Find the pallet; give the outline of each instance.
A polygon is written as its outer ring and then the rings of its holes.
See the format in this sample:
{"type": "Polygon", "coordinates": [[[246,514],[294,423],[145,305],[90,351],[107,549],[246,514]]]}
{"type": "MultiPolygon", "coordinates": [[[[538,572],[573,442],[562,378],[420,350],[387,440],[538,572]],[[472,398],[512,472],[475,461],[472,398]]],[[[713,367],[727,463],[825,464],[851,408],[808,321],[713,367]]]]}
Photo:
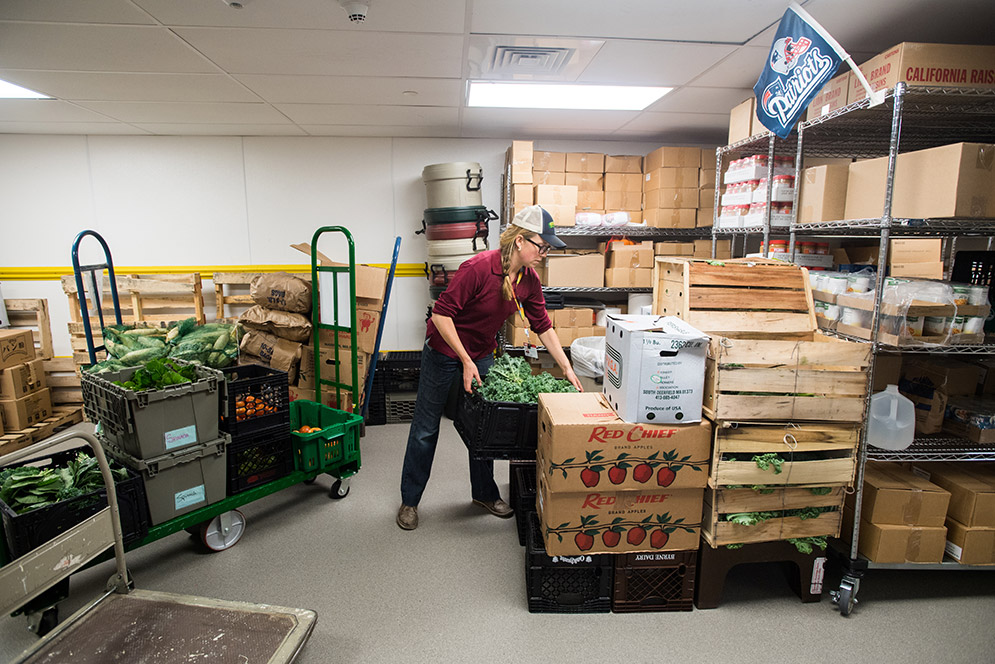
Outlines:
{"type": "Polygon", "coordinates": [[[856,466],[856,453],[860,435],[860,424],[812,423],[726,423],[714,427],[713,435],[713,453],[709,486],[716,488],[743,485],[852,485],[856,466]],[[751,457],[770,453],[776,454],[784,460],[778,473],[772,465],[764,471],[751,457]]]}
{"type": "Polygon", "coordinates": [[[762,259],[739,259],[720,261],[666,257],[656,257],[653,278],[653,314],[679,317],[694,327],[707,333],[740,338],[770,339],[802,339],[808,337],[817,329],[811,288],[806,269],[794,265],[762,259]]]}
{"type": "Polygon", "coordinates": [[[792,538],[823,536],[835,537],[839,535],[842,518],[842,510],[845,488],[833,486],[827,495],[815,495],[806,487],[790,487],[775,489],[770,493],[761,493],[749,488],[709,488],[705,490],[703,519],[701,532],[703,540],[713,547],[735,544],[777,541],[792,538]],[[825,512],[814,518],[805,519],[795,516],[773,518],[753,526],[738,525],[724,520],[725,515],[745,512],[778,511],[808,507],[835,507],[835,511],[825,512]]]}
{"type": "Polygon", "coordinates": [[[815,332],[795,340],[769,340],[711,337],[706,362],[703,410],[714,421],[752,421],[757,420],[858,422],[863,420],[870,354],[870,345],[839,340],[815,332]]]}
{"type": "Polygon", "coordinates": [[[70,407],[56,407],[52,416],[33,426],[19,431],[10,431],[0,436],[0,457],[38,442],[55,434],[75,424],[83,421],[83,411],[81,407],[74,406],[70,407]]]}
{"type": "MultiPolygon", "coordinates": [[[[231,307],[238,307],[242,310],[255,304],[250,297],[248,290],[251,281],[262,273],[225,273],[215,272],[212,278],[215,292],[216,320],[219,322],[236,320],[238,315],[231,307]]],[[[291,275],[310,282],[311,274],[295,273],[291,275]]]]}
{"type": "Polygon", "coordinates": [[[71,357],[57,357],[43,362],[47,385],[50,390],[53,406],[79,406],[83,404],[81,385],[77,363],[71,357]]]}
{"type": "Polygon", "coordinates": [[[48,359],[53,358],[53,343],[47,299],[15,299],[4,299],[3,303],[10,319],[10,328],[15,329],[30,329],[35,343],[35,358],[48,359]]]}

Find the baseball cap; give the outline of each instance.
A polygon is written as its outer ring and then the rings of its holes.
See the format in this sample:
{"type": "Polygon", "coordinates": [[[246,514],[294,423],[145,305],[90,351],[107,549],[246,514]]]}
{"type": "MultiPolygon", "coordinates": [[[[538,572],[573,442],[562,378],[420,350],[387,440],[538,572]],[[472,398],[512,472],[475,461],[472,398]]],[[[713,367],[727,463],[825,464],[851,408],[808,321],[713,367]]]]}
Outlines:
{"type": "Polygon", "coordinates": [[[566,246],[563,241],[556,237],[552,216],[538,204],[526,207],[516,214],[511,223],[516,226],[535,233],[553,248],[562,248],[566,246]]]}

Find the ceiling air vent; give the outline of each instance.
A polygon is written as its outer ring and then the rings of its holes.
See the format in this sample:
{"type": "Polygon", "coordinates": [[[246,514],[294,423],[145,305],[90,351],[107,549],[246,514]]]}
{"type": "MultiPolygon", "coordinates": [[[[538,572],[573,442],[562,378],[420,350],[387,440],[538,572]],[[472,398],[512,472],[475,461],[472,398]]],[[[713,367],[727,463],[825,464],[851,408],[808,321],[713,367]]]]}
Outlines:
{"type": "Polygon", "coordinates": [[[499,45],[494,47],[487,74],[495,75],[519,75],[542,76],[559,75],[569,62],[575,52],[574,48],[517,46],[505,46],[499,45]]]}

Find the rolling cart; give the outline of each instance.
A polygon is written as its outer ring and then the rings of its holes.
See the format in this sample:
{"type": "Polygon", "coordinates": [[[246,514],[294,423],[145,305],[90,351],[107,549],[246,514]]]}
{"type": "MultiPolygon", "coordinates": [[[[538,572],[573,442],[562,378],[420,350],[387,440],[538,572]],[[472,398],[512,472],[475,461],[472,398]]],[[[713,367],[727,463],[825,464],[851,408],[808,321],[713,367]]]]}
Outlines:
{"type": "Polygon", "coordinates": [[[117,567],[107,584],[107,593],[83,608],[25,651],[15,662],[57,661],[89,662],[122,661],[164,664],[194,661],[214,662],[281,663],[293,661],[311,634],[317,615],[311,610],[221,600],[130,588],[114,481],[100,443],[94,435],[84,432],[66,432],[28,449],[13,453],[10,460],[23,459],[43,446],[50,447],[77,437],[87,441],[97,459],[107,492],[108,506],[51,540],[0,569],[0,611],[8,614],[102,557],[110,547],[117,567]]]}

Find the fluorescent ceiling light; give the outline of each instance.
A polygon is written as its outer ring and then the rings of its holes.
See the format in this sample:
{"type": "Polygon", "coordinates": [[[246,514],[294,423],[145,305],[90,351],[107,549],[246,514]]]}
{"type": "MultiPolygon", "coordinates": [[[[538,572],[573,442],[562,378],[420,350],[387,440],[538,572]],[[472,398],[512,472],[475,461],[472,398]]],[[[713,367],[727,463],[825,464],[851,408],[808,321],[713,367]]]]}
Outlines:
{"type": "Polygon", "coordinates": [[[616,86],[608,85],[552,84],[528,82],[506,82],[470,81],[468,104],[471,107],[519,108],[569,109],[578,110],[642,110],[672,90],[668,87],[616,86]]]}
{"type": "Polygon", "coordinates": [[[51,97],[22,87],[0,79],[0,98],[13,99],[50,99],[51,97]]]}

